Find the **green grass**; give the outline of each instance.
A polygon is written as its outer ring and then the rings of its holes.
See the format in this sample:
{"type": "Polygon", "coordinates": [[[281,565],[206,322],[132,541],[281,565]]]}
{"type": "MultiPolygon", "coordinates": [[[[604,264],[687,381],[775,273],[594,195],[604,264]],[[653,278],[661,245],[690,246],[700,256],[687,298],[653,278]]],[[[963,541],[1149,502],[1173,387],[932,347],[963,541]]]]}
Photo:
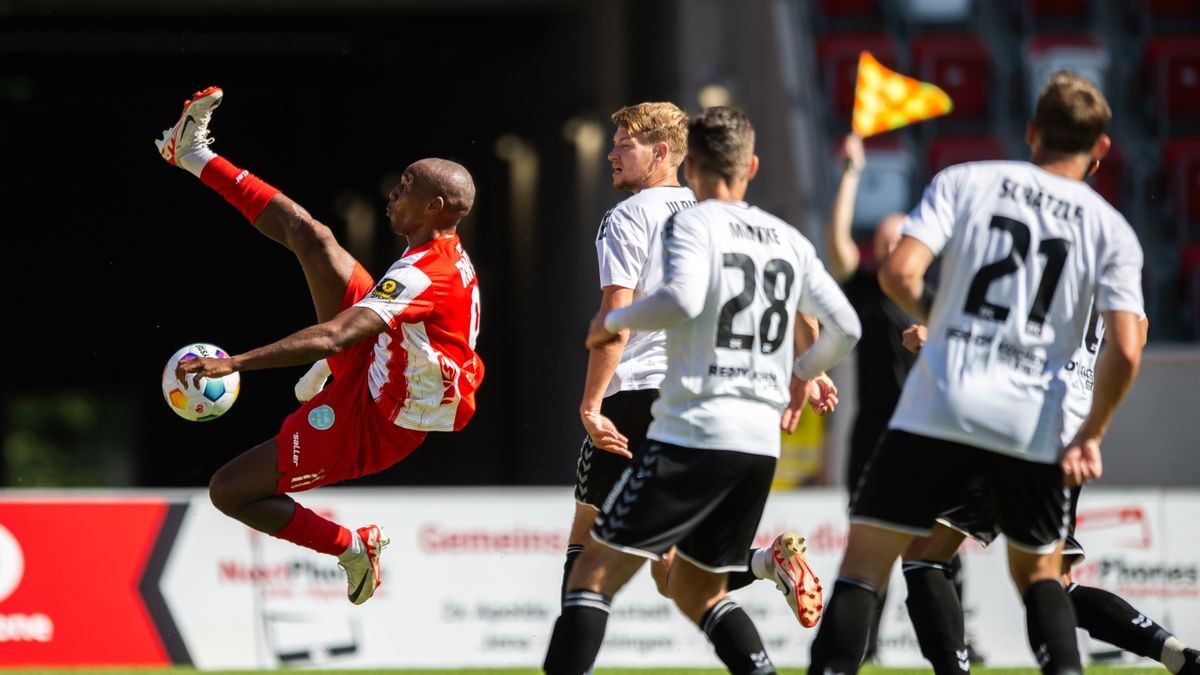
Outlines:
{"type": "MultiPolygon", "coordinates": [[[[36,668],[14,669],[0,668],[0,673],[7,675],[178,675],[189,673],[203,673],[207,675],[263,675],[266,670],[197,670],[193,668],[36,668]]],[[[305,675],[448,675],[452,673],[464,675],[538,675],[542,671],[532,668],[467,668],[447,670],[417,670],[407,669],[385,670],[332,670],[282,669],[305,675]]],[[[704,668],[597,668],[594,675],[646,675],[656,673],[676,675],[722,675],[726,670],[704,668]]],[[[1159,668],[1117,668],[1091,667],[1086,669],[1086,675],[1164,675],[1166,670],[1159,668]]],[[[884,668],[866,667],[859,671],[864,675],[929,675],[932,670],[916,668],[884,668]]],[[[971,673],[981,675],[1037,675],[1039,671],[1033,668],[972,668],[971,673]]],[[[804,675],[804,668],[782,668],[779,675],[804,675]]]]}
{"type": "MultiPolygon", "coordinates": [[[[39,675],[182,675],[186,673],[202,673],[214,675],[263,675],[264,670],[226,671],[198,671],[193,668],[137,669],[98,668],[94,669],[75,668],[47,669],[14,669],[0,668],[4,674],[39,675]]],[[[317,670],[297,669],[288,671],[306,675],[447,675],[451,673],[466,675],[537,675],[542,671],[535,669],[462,669],[442,670],[420,669],[389,669],[317,670]]],[[[656,673],[675,675],[720,675],[726,671],[717,669],[597,668],[595,675],[644,675],[656,673]]],[[[1167,672],[1161,668],[1118,668],[1097,666],[1085,668],[1086,675],[1163,675],[1167,672]]],[[[932,671],[928,669],[886,668],[868,666],[859,671],[865,675],[929,675],[932,671]]],[[[972,673],[980,675],[1037,675],[1039,671],[1032,668],[973,668],[972,673]]],[[[785,668],[779,670],[781,675],[804,675],[805,669],[785,668]]]]}

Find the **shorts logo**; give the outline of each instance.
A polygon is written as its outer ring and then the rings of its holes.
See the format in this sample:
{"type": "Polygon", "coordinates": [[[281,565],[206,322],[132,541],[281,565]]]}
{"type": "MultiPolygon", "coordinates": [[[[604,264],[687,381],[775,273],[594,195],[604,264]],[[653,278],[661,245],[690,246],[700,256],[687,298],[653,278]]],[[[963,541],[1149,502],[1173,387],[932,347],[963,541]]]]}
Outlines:
{"type": "Polygon", "coordinates": [[[395,300],[406,289],[403,285],[392,279],[383,279],[371,293],[371,297],[378,298],[390,301],[395,300]]]}
{"type": "Polygon", "coordinates": [[[16,538],[4,527],[0,525],[0,602],[9,597],[16,589],[22,580],[24,569],[24,560],[22,548],[16,538]]]}
{"type": "Polygon", "coordinates": [[[335,419],[335,415],[333,409],[328,405],[321,405],[311,410],[308,416],[308,421],[311,426],[318,430],[328,430],[334,425],[335,419]]]}

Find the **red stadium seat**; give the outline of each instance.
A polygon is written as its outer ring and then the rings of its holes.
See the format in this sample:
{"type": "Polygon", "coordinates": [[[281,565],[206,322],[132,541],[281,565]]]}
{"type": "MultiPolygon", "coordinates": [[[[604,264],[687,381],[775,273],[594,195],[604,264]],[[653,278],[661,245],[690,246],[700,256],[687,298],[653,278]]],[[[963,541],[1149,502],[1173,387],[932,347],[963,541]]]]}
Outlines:
{"type": "Polygon", "coordinates": [[[1169,140],[1163,146],[1161,166],[1169,201],[1169,217],[1183,239],[1190,239],[1189,234],[1200,226],[1200,137],[1182,137],[1169,140]]]}
{"type": "Polygon", "coordinates": [[[972,161],[1009,159],[1008,153],[1003,143],[997,138],[989,136],[959,136],[957,137],[940,137],[931,141],[927,149],[927,159],[926,166],[928,174],[932,175],[951,165],[972,161]]]}
{"type": "Polygon", "coordinates": [[[1194,122],[1200,119],[1200,36],[1163,36],[1147,39],[1143,46],[1144,85],[1149,88],[1153,116],[1162,124],[1160,131],[1165,132],[1176,122],[1194,122]]]}
{"type": "Polygon", "coordinates": [[[976,35],[967,33],[939,33],[916,37],[912,43],[912,61],[914,74],[918,79],[934,83],[948,93],[955,106],[948,119],[984,119],[990,112],[995,78],[993,59],[985,43],[976,35]]]}
{"type": "Polygon", "coordinates": [[[1035,36],[1027,41],[1024,52],[1028,97],[1028,110],[1032,112],[1040,91],[1053,73],[1062,69],[1072,70],[1094,82],[1102,91],[1106,91],[1106,75],[1109,63],[1108,52],[1095,36],[1088,34],[1056,34],[1035,36]]]}
{"type": "Polygon", "coordinates": [[[879,17],[881,10],[879,0],[816,0],[813,4],[817,12],[821,17],[831,19],[867,19],[879,17]]]}
{"type": "Polygon", "coordinates": [[[819,39],[817,45],[817,55],[821,70],[821,78],[831,110],[836,118],[844,118],[848,127],[853,105],[859,55],[862,50],[870,51],[881,63],[890,68],[897,69],[897,53],[895,41],[889,35],[881,33],[848,33],[827,35],[819,39]]]}
{"type": "Polygon", "coordinates": [[[1116,208],[1121,209],[1124,194],[1125,178],[1125,159],[1123,154],[1115,143],[1103,161],[1097,172],[1092,176],[1087,181],[1095,191],[1116,208]]]}
{"type": "Polygon", "coordinates": [[[1073,25],[1078,26],[1090,20],[1091,3],[1087,0],[1022,0],[1021,11],[1027,26],[1034,26],[1050,24],[1059,25],[1073,25]]]}
{"type": "Polygon", "coordinates": [[[1140,0],[1138,4],[1140,10],[1143,15],[1153,21],[1195,20],[1200,17],[1200,0],[1140,0]]]}

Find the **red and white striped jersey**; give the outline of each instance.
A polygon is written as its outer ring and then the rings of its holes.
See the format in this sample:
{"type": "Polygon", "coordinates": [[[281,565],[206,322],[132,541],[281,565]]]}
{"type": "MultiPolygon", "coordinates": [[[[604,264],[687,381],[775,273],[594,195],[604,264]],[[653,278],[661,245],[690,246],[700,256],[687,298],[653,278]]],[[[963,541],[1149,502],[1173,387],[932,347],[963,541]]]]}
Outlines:
{"type": "Polygon", "coordinates": [[[389,326],[377,338],[368,376],[370,393],[387,417],[400,427],[424,431],[449,431],[462,429],[475,411],[475,392],[484,376],[484,365],[474,350],[480,324],[480,293],[475,271],[457,235],[439,237],[420,247],[409,249],[382,277],[371,292],[355,305],[375,311],[389,326]]]}

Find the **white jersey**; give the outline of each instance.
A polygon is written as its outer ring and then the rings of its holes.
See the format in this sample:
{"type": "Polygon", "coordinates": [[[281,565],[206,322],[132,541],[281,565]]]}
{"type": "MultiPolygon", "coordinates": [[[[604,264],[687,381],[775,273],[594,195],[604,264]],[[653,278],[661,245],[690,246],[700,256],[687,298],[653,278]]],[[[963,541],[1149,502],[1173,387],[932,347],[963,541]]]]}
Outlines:
{"type": "MultiPolygon", "coordinates": [[[[1067,393],[1064,405],[1064,418],[1061,440],[1064,447],[1072,441],[1076,432],[1090,411],[1092,402],[1096,362],[1098,353],[1105,332],[1105,322],[1099,311],[1092,307],[1082,342],[1060,375],[1067,383],[1067,393]]],[[[1141,320],[1145,318],[1144,310],[1140,315],[1141,320]]]]}
{"type": "MultiPolygon", "coordinates": [[[[663,223],[673,214],[696,203],[692,190],[686,187],[665,186],[645,189],[619,203],[605,215],[597,235],[596,244],[601,289],[613,285],[632,289],[635,302],[658,288],[661,284],[663,275],[660,231],[663,223]]],[[[621,391],[659,388],[666,370],[665,336],[662,330],[632,331],[623,349],[617,368],[604,393],[605,398],[621,391]]]]}
{"type": "Polygon", "coordinates": [[[936,175],[903,226],[902,234],[917,238],[942,257],[939,288],[930,313],[928,339],[908,378],[889,427],[1044,463],[1056,462],[1061,452],[1065,400],[1070,386],[1065,368],[1083,341],[1093,297],[1097,311],[1142,312],[1141,276],[1142,250],[1128,222],[1084,182],[1055,175],[1027,162],[978,162],[953,166],[936,175]]]}
{"type": "Polygon", "coordinates": [[[673,216],[663,228],[665,285],[658,295],[673,293],[690,318],[667,329],[668,373],[652,410],[654,418],[647,435],[652,439],[685,447],[735,451],[779,457],[781,413],[790,400],[789,388],[794,356],[794,323],[797,309],[823,318],[839,310],[848,311],[857,338],[857,319],[836,282],[828,275],[811,245],[797,230],[774,216],[742,202],[708,200],[673,216]]]}

